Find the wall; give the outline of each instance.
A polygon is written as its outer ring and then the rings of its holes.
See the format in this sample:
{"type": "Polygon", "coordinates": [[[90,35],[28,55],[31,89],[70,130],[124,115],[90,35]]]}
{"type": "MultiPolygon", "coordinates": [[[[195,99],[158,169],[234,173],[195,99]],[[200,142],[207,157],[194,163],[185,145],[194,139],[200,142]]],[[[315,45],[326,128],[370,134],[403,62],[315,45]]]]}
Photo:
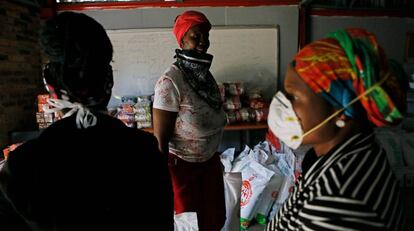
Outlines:
{"type": "Polygon", "coordinates": [[[96,19],[107,29],[149,28],[159,28],[172,27],[175,17],[183,11],[191,9],[201,11],[206,14],[213,25],[223,26],[246,25],[280,25],[280,57],[281,61],[280,66],[280,72],[283,76],[288,62],[297,50],[298,36],[298,10],[297,6],[264,6],[262,7],[210,7],[188,8],[152,8],[120,10],[90,10],[82,12],[96,19]]]}
{"type": "Polygon", "coordinates": [[[404,18],[382,17],[350,17],[316,16],[312,16],[310,20],[310,42],[323,37],[328,33],[340,28],[359,27],[367,29],[377,35],[377,38],[380,44],[384,49],[388,58],[392,58],[403,64],[406,35],[406,31],[414,31],[414,18],[404,18]]]}
{"type": "Polygon", "coordinates": [[[36,95],[41,90],[40,63],[40,53],[38,45],[39,15],[38,9],[19,3],[7,0],[2,0],[0,3],[0,98],[0,148],[4,146],[8,143],[8,136],[11,131],[36,129],[35,113],[36,109],[36,95]]]}

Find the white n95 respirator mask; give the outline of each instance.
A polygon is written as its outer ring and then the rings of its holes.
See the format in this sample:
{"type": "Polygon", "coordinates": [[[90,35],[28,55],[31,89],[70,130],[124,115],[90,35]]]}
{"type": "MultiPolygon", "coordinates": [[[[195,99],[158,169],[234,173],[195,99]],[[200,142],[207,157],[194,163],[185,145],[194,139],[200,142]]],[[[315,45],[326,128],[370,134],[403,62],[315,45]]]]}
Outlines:
{"type": "Polygon", "coordinates": [[[301,144],[303,140],[303,135],[304,133],[298,118],[293,108],[291,103],[282,92],[278,91],[273,98],[270,105],[268,117],[268,125],[271,131],[283,142],[288,146],[293,149],[297,149],[301,144]]]}

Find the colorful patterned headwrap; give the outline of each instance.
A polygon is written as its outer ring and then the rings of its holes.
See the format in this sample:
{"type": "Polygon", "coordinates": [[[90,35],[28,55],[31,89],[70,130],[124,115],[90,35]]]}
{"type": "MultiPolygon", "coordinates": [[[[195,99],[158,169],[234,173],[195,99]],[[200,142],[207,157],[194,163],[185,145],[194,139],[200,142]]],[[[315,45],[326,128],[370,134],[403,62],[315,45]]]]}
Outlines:
{"type": "Polygon", "coordinates": [[[181,43],[182,39],[185,34],[191,27],[202,24],[206,25],[209,31],[211,29],[211,25],[205,15],[200,12],[196,11],[186,11],[177,17],[174,25],[173,32],[180,47],[181,49],[181,43]]]}
{"type": "Polygon", "coordinates": [[[402,80],[403,76],[398,76],[391,72],[384,53],[373,34],[362,29],[348,29],[334,32],[328,35],[328,38],[322,39],[312,43],[303,48],[294,58],[294,66],[298,74],[304,81],[315,93],[319,93],[330,103],[337,109],[345,108],[344,112],[346,116],[354,118],[360,114],[355,104],[348,106],[351,101],[358,97],[363,109],[366,111],[368,119],[376,126],[382,126],[396,124],[403,118],[402,113],[405,107],[405,92],[403,91],[402,80]]]}

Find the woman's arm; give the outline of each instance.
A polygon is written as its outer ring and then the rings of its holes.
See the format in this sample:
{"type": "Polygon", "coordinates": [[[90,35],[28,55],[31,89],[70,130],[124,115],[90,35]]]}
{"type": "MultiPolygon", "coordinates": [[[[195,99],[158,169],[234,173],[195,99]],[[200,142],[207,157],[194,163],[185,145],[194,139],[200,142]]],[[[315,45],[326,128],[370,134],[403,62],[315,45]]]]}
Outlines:
{"type": "Polygon", "coordinates": [[[168,144],[173,134],[175,128],[175,124],[177,115],[177,112],[172,112],[158,109],[154,108],[153,111],[153,118],[154,134],[158,140],[158,143],[160,151],[165,154],[168,154],[169,150],[168,149],[168,144]]]}

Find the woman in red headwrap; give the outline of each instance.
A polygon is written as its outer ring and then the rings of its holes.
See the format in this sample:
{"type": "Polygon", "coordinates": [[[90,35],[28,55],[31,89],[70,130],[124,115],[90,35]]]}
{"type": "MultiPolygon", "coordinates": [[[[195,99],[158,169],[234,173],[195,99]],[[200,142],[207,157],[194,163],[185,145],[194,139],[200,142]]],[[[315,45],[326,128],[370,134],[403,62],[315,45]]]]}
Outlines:
{"type": "Polygon", "coordinates": [[[177,214],[184,212],[197,212],[199,231],[217,231],[221,229],[225,221],[224,189],[221,163],[217,151],[222,135],[226,120],[218,87],[209,70],[213,56],[206,53],[209,46],[209,32],[211,25],[207,18],[202,13],[195,11],[186,11],[177,17],[174,25],[173,32],[181,49],[176,49],[176,61],[161,77],[156,84],[153,108],[155,136],[159,139],[159,149],[169,157],[169,168],[173,183],[174,199],[174,207],[177,214]]]}
{"type": "Polygon", "coordinates": [[[303,48],[295,57],[286,74],[284,85],[286,93],[278,92],[271,103],[268,120],[270,130],[284,142],[295,149],[302,144],[307,144],[313,147],[306,155],[302,165],[303,171],[293,192],[274,218],[270,222],[267,227],[267,231],[285,230],[402,230],[404,226],[404,219],[397,182],[388,163],[386,153],[375,141],[373,127],[378,127],[397,124],[401,121],[404,108],[404,99],[403,82],[392,69],[374,35],[362,29],[348,29],[331,33],[329,37],[312,43],[303,48]]]}

